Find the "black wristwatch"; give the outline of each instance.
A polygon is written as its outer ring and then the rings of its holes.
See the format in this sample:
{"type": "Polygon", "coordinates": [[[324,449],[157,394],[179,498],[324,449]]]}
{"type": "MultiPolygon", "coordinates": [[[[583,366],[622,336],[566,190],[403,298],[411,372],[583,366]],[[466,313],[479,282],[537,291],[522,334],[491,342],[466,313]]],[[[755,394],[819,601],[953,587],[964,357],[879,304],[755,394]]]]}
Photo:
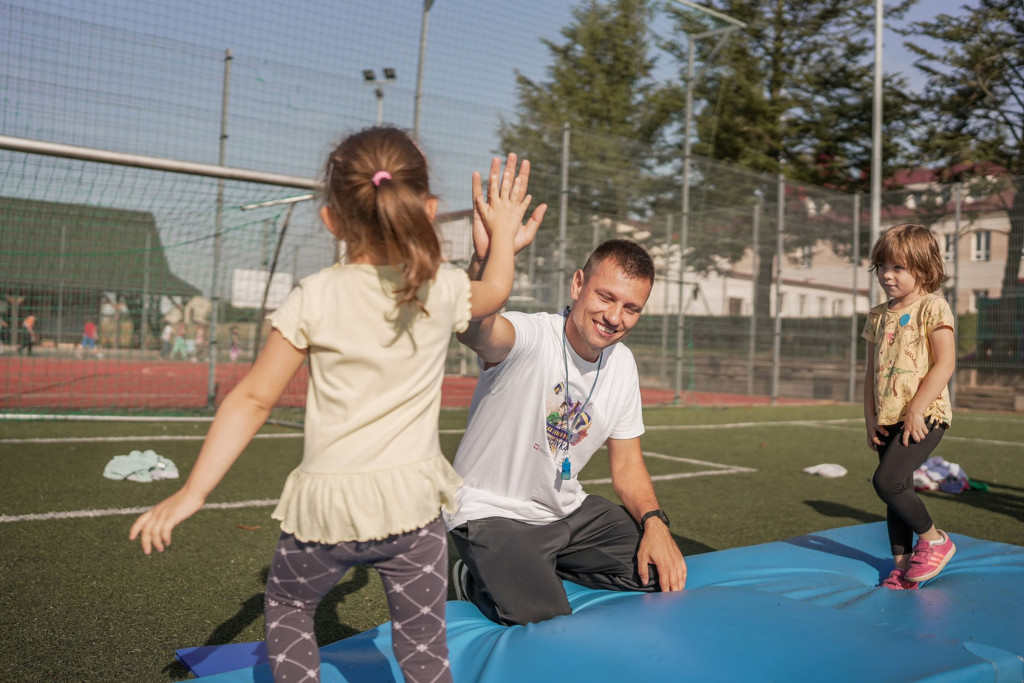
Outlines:
{"type": "Polygon", "coordinates": [[[640,521],[641,532],[644,531],[646,521],[652,517],[657,517],[664,523],[666,527],[670,527],[670,522],[666,513],[660,509],[655,509],[644,514],[640,521]]]}

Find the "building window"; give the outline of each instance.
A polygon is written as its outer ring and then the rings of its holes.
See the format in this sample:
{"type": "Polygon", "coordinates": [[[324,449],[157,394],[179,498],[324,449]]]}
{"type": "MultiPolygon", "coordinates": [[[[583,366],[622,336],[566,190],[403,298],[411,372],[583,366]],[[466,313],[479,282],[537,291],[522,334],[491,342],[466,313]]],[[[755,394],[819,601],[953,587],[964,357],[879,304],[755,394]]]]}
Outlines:
{"type": "Polygon", "coordinates": [[[845,301],[842,299],[834,299],[832,307],[832,313],[833,317],[842,317],[844,314],[844,307],[845,301]]]}
{"type": "Polygon", "coordinates": [[[822,317],[822,318],[827,316],[827,308],[826,297],[822,296],[818,298],[818,317],[822,317]]]}
{"type": "Polygon", "coordinates": [[[955,233],[949,233],[944,235],[944,261],[951,262],[955,260],[956,238],[957,237],[955,233]]]}
{"type": "Polygon", "coordinates": [[[742,315],[743,303],[743,299],[739,297],[729,297],[728,303],[729,311],[729,315],[737,317],[742,315]]]}
{"type": "Polygon", "coordinates": [[[802,293],[798,295],[798,313],[801,317],[805,314],[807,302],[807,295],[802,293]]]}
{"type": "Polygon", "coordinates": [[[990,261],[990,253],[991,231],[985,230],[979,230],[974,233],[974,238],[972,244],[972,261],[990,261]]]}

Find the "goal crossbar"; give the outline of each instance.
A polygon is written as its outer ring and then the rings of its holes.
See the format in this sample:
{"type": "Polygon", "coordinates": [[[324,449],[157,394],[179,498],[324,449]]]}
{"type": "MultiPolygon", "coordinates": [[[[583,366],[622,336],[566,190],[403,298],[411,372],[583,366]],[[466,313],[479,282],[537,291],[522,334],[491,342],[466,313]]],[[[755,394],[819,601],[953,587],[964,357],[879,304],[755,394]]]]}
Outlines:
{"type": "Polygon", "coordinates": [[[319,186],[317,180],[296,176],[264,172],[232,167],[183,161],[158,157],[122,153],[92,148],[0,135],[0,149],[49,156],[178,173],[306,189],[315,189],[319,186]]]}

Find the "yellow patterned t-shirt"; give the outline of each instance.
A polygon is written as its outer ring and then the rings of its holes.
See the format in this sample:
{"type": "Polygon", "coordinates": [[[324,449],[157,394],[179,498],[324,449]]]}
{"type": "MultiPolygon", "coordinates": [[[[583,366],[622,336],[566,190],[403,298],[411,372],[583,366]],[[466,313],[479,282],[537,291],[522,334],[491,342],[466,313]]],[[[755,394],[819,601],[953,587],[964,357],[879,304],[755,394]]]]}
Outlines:
{"type": "MultiPolygon", "coordinates": [[[[876,418],[878,425],[892,425],[904,420],[908,404],[915,394],[921,381],[934,364],[929,336],[940,327],[954,328],[953,314],[946,300],[929,293],[905,309],[890,311],[886,302],[871,309],[862,334],[865,339],[873,344],[875,368],[874,387],[876,418]]],[[[947,385],[938,397],[928,406],[924,416],[926,420],[930,418],[947,427],[952,423],[952,409],[947,385]]]]}

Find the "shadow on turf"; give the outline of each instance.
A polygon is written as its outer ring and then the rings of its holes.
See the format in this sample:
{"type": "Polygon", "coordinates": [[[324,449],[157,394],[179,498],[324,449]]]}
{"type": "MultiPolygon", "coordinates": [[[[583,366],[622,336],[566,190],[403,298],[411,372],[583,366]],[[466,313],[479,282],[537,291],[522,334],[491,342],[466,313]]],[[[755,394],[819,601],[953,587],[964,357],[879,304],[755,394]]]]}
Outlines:
{"type": "Polygon", "coordinates": [[[919,492],[928,497],[939,498],[968,505],[980,509],[1008,516],[1014,520],[1024,519],[1024,495],[1008,492],[1012,491],[1020,491],[1024,492],[1024,488],[1003,484],[994,484],[985,482],[989,487],[987,491],[975,490],[969,490],[959,494],[953,494],[927,491],[919,492]]]}
{"type": "Polygon", "coordinates": [[[867,512],[844,504],[831,501],[811,500],[805,500],[804,504],[810,507],[818,513],[824,516],[842,519],[850,519],[862,523],[871,523],[885,520],[885,516],[874,513],[867,512]]]}
{"type": "MultiPolygon", "coordinates": [[[[338,618],[338,608],[349,595],[362,589],[369,583],[369,569],[365,566],[357,566],[353,570],[350,578],[337,584],[323,599],[317,609],[314,619],[315,632],[320,646],[332,643],[347,637],[358,634],[359,630],[340,622],[338,618]]],[[[207,646],[228,644],[233,642],[253,623],[263,618],[265,593],[260,592],[245,600],[236,613],[215,628],[202,645],[207,646]]],[[[175,659],[163,669],[171,680],[181,680],[189,676],[189,669],[175,659]]],[[[269,566],[260,571],[260,582],[265,585],[269,574],[269,566]]]]}
{"type": "Polygon", "coordinates": [[[677,535],[673,533],[672,537],[675,542],[684,556],[693,555],[716,551],[717,549],[706,545],[698,541],[677,535]]]}

